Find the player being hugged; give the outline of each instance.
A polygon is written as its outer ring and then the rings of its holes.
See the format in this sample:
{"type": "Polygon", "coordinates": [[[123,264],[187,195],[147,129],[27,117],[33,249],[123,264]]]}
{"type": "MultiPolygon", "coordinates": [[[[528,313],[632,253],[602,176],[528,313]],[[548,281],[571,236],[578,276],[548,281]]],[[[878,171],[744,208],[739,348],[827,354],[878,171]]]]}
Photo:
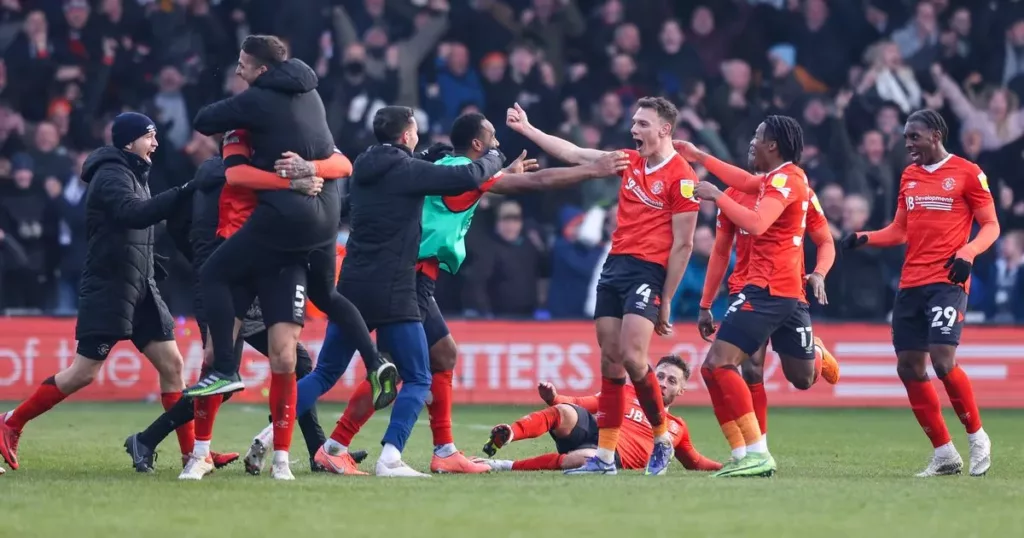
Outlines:
{"type": "MultiPolygon", "coordinates": [[[[656,475],[664,473],[673,456],[673,447],[657,378],[647,359],[648,346],[653,332],[666,337],[672,331],[670,304],[690,258],[698,207],[693,197],[698,178],[690,166],[672,147],[672,135],[678,111],[667,99],[646,96],[638,101],[631,131],[637,150],[625,150],[631,165],[623,171],[616,230],[612,238],[612,246],[598,282],[595,313],[598,343],[601,349],[602,384],[596,417],[599,429],[597,453],[578,468],[565,470],[566,474],[616,474],[615,457],[619,433],[626,410],[626,376],[632,381],[639,404],[651,426],[655,441],[645,474],[656,475]]],[[[577,165],[596,161],[608,152],[581,148],[570,142],[543,132],[530,124],[525,112],[517,103],[507,111],[507,125],[539,146],[543,151],[563,161],[577,165]]]]}
{"type": "Polygon", "coordinates": [[[798,386],[809,386],[814,380],[816,350],[805,292],[802,242],[810,203],[810,188],[804,171],[798,166],[803,146],[802,129],[792,117],[771,115],[758,126],[750,145],[754,169],[768,172],[755,175],[707,156],[702,152],[692,152],[686,157],[702,162],[709,171],[737,190],[758,195],[751,210],[707,182],[697,185],[697,198],[713,200],[725,217],[752,237],[746,271],[746,283],[731,304],[701,369],[718,420],[734,455],[715,476],[730,477],[771,476],[777,467],[767,448],[754,410],[751,392],[738,369],[770,339],[774,350],[782,357],[787,379],[798,386]]]}
{"type": "Polygon", "coordinates": [[[926,368],[929,355],[936,374],[942,382],[957,415],[967,430],[970,448],[970,475],[985,475],[991,465],[991,441],[983,429],[972,386],[966,374],[956,363],[955,354],[962,331],[974,258],[992,245],[1000,234],[994,203],[985,175],[975,163],[947,152],[943,145],[949,130],[939,112],[926,109],[912,113],[905,124],[904,139],[912,163],[902,173],[895,217],[890,225],[878,231],[850,234],[842,239],[842,248],[849,249],[865,246],[885,247],[906,244],[907,250],[892,314],[892,339],[897,358],[897,372],[906,389],[915,416],[933,444],[935,456],[919,477],[959,474],[963,465],[962,458],[955,449],[942,415],[938,393],[929,380],[926,368]],[[973,220],[981,227],[974,240],[969,242],[973,220]]]}

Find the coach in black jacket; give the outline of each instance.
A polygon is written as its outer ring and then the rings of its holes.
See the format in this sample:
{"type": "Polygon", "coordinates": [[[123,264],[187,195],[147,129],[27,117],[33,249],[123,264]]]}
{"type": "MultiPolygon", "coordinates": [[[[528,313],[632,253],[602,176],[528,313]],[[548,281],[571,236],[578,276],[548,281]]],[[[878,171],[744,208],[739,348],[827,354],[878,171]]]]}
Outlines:
{"type": "MultiPolygon", "coordinates": [[[[418,143],[418,127],[411,108],[390,105],[378,111],[374,119],[374,133],[381,145],[372,147],[358,157],[349,181],[352,231],[346,246],[347,251],[339,284],[340,291],[356,305],[371,328],[376,329],[381,349],[390,353],[403,383],[395,402],[390,424],[382,442],[384,449],[376,468],[378,476],[420,476],[401,461],[400,455],[428,393],[431,381],[428,350],[417,299],[415,266],[418,258],[424,197],[428,195],[455,195],[476,189],[501,169],[504,159],[496,150],[477,161],[463,166],[441,167],[414,157],[412,151],[418,143]]],[[[299,413],[311,393],[323,394],[331,388],[345,371],[354,350],[347,337],[332,325],[328,326],[327,334],[314,372],[299,384],[299,413]]]]}
{"type": "Polygon", "coordinates": [[[86,259],[80,282],[78,322],[76,326],[77,352],[72,365],[44,381],[34,394],[0,426],[0,453],[13,468],[17,468],[17,458],[8,441],[26,422],[92,382],[110,351],[119,341],[130,340],[153,364],[159,373],[161,393],[172,398],[184,388],[182,373],[183,360],[174,340],[174,322],[157,289],[155,279],[161,277],[153,259],[154,225],[170,216],[184,197],[191,196],[195,185],[189,184],[171,189],[151,198],[148,183],[150,157],[158,146],[154,121],[143,115],[129,112],[116,116],[112,129],[113,147],[104,147],[93,152],[84,163],[82,179],[88,186],[86,196],[86,259]]]}

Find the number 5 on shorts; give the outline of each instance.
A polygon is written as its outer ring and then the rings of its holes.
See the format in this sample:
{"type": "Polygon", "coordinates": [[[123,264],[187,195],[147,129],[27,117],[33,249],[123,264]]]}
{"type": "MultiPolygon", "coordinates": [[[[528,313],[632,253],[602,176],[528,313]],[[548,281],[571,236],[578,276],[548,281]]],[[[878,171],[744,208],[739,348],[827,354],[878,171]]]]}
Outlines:
{"type": "Polygon", "coordinates": [[[296,310],[304,308],[305,303],[306,299],[305,288],[303,285],[296,285],[293,305],[296,310]]]}

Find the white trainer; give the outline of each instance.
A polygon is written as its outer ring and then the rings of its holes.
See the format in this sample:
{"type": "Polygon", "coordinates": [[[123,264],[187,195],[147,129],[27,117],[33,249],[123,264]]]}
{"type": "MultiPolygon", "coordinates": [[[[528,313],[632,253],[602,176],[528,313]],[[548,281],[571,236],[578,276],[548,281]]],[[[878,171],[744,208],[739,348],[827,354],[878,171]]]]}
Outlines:
{"type": "Polygon", "coordinates": [[[205,476],[213,472],[215,467],[213,460],[211,455],[199,456],[194,453],[189,456],[189,458],[183,470],[179,476],[179,480],[200,480],[205,476]]]}
{"type": "Polygon", "coordinates": [[[255,476],[261,474],[269,447],[273,445],[273,433],[272,426],[268,425],[265,429],[258,434],[253,440],[243,459],[245,470],[248,474],[255,476]]]}
{"type": "Polygon", "coordinates": [[[958,475],[962,473],[963,462],[961,456],[953,450],[952,454],[946,455],[935,454],[926,469],[914,476],[919,477],[926,477],[952,475],[958,475]]]}
{"type": "Polygon", "coordinates": [[[285,460],[283,461],[275,461],[271,467],[271,478],[277,480],[296,480],[291,470],[289,461],[285,460]]]}
{"type": "Polygon", "coordinates": [[[987,433],[982,433],[970,442],[969,448],[970,452],[969,461],[969,472],[971,476],[984,476],[988,471],[991,465],[991,442],[987,433]]]}
{"type": "Polygon", "coordinates": [[[401,460],[389,464],[382,461],[378,460],[376,464],[375,471],[376,476],[385,477],[430,477],[430,475],[419,472],[410,467],[401,460]]]}

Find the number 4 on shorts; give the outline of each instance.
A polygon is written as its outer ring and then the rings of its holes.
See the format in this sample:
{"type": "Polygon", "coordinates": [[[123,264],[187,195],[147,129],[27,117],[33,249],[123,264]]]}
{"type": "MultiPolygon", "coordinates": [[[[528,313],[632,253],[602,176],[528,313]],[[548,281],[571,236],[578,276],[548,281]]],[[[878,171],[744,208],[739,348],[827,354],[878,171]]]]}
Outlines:
{"type": "Polygon", "coordinates": [[[635,293],[638,295],[642,296],[645,303],[648,303],[650,298],[651,289],[648,284],[641,284],[637,289],[635,293]]]}

